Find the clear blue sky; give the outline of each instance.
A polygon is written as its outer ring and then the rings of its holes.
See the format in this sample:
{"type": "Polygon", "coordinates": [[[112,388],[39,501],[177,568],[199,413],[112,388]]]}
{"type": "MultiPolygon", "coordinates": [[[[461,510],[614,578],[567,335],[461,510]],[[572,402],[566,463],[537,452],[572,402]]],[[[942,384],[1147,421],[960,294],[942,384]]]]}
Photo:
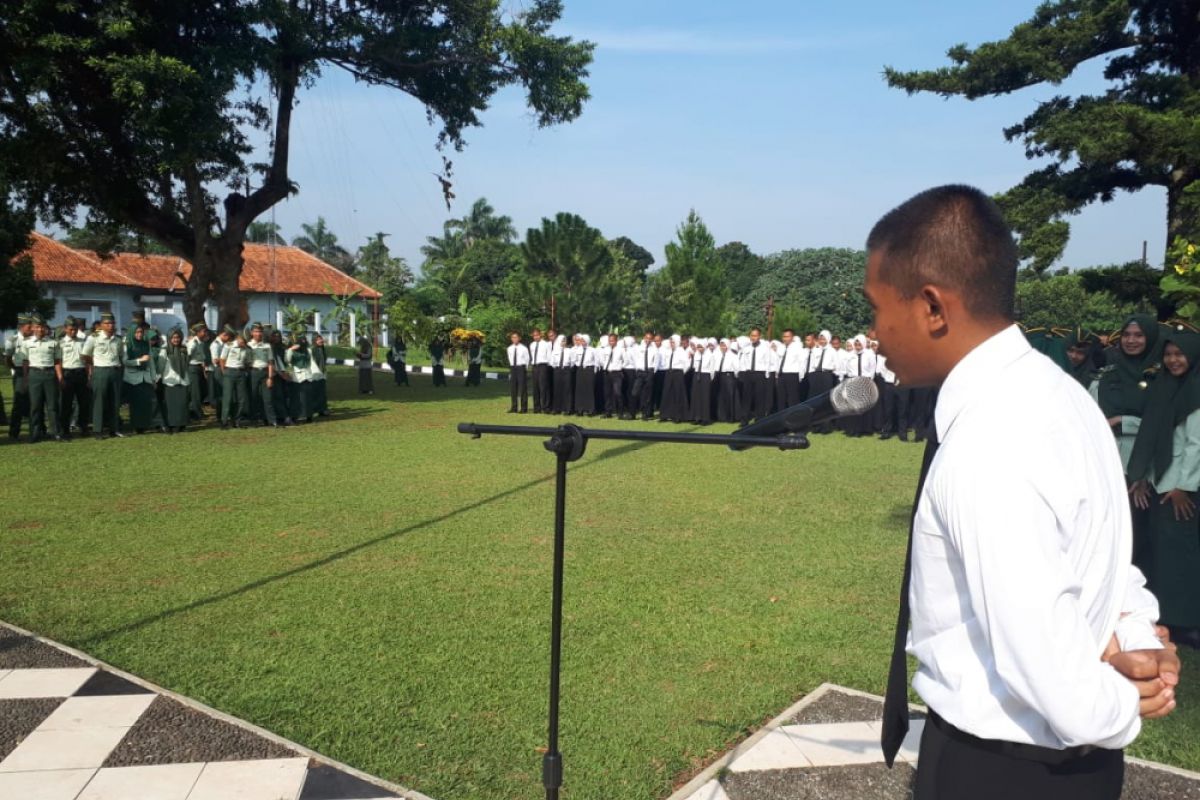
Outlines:
{"type": "MultiPolygon", "coordinates": [[[[483,195],[522,232],[559,211],[577,212],[611,239],[624,234],[651,250],[661,266],[664,246],[690,208],[696,208],[720,243],[739,239],[763,255],[790,247],[861,246],[870,227],[883,212],[922,188],[945,182],[968,182],[994,193],[1016,184],[1032,168],[1019,144],[1006,142],[1000,132],[1053,94],[1101,90],[1099,63],[1059,88],[1039,87],[1006,97],[967,102],[888,90],[881,77],[882,67],[931,68],[944,65],[948,46],[1001,38],[1033,12],[1035,0],[964,3],[959,0],[868,1],[832,4],[769,0],[733,3],[710,0],[568,0],[559,30],[598,44],[589,82],[593,96],[579,121],[539,131],[516,90],[500,93],[461,153],[451,153],[457,201],[448,215],[435,178],[441,162],[421,106],[398,92],[360,85],[334,69],[301,96],[293,127],[292,172],[302,192],[275,210],[286,236],[296,236],[301,223],[323,215],[346,246],[353,250],[375,231],[389,232],[392,249],[418,268],[422,242],[483,195]]],[[[1091,207],[1076,218],[1064,263],[1075,267],[1138,259],[1145,238],[1152,262],[1160,264],[1165,234],[1165,194],[1149,190],[1091,207]]]]}

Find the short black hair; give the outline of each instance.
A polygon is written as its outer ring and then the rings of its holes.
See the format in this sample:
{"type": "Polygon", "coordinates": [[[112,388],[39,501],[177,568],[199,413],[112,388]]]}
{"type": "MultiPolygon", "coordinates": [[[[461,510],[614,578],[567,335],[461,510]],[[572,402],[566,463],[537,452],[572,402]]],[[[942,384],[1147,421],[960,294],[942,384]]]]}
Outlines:
{"type": "Polygon", "coordinates": [[[790,333],[794,336],[795,336],[795,332],[793,328],[786,328],[780,333],[790,333]]]}
{"type": "Polygon", "coordinates": [[[749,332],[757,332],[761,334],[761,330],[762,329],[757,326],[752,326],[749,330],[749,332]]]}
{"type": "Polygon", "coordinates": [[[963,185],[945,185],[923,191],[887,213],[878,221],[868,236],[868,252],[882,254],[880,278],[906,298],[913,297],[925,285],[938,285],[961,293],[967,308],[973,315],[1013,319],[1016,275],[1019,258],[1012,232],[996,203],[977,188],[963,185]]]}

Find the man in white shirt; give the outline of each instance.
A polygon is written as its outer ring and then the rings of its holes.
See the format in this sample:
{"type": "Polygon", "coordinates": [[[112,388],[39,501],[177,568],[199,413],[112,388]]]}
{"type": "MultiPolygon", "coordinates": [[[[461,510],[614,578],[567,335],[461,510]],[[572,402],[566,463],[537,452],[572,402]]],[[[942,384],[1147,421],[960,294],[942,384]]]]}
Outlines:
{"type": "Polygon", "coordinates": [[[652,332],[645,331],[641,344],[634,349],[632,356],[634,375],[630,399],[630,407],[631,417],[639,411],[643,420],[650,420],[653,415],[653,388],[659,357],[652,332]]]}
{"type": "Polygon", "coordinates": [[[605,400],[604,415],[608,419],[616,415],[624,418],[624,364],[625,360],[624,347],[616,334],[610,334],[607,338],[607,347],[602,351],[604,360],[601,365],[604,371],[604,396],[605,400]]]}
{"type": "Polygon", "coordinates": [[[519,413],[527,413],[528,396],[527,387],[527,369],[531,360],[529,349],[522,343],[520,334],[514,331],[510,335],[510,344],[507,350],[508,362],[510,369],[509,381],[510,385],[511,406],[508,413],[518,413],[518,397],[520,401],[519,413]]]}
{"type": "Polygon", "coordinates": [[[801,344],[796,338],[794,329],[788,328],[783,331],[781,336],[783,348],[780,358],[779,380],[780,398],[780,409],[791,407],[802,402],[801,385],[807,354],[801,344]]]}
{"type": "Polygon", "coordinates": [[[530,351],[533,374],[532,385],[534,413],[551,413],[551,389],[550,366],[551,342],[544,339],[541,330],[535,327],[531,334],[532,342],[530,346],[530,351]]]}
{"type": "Polygon", "coordinates": [[[1076,381],[1030,347],[1011,319],[1018,259],[1013,239],[994,201],[970,187],[946,186],[923,192],[883,217],[870,234],[864,292],[874,311],[874,334],[900,382],[941,387],[914,511],[881,739],[890,766],[908,727],[905,644],[919,663],[913,686],[931,710],[921,739],[915,800],[1117,799],[1122,791],[1124,748],[1138,735],[1142,716],[1170,713],[1179,663],[1155,636],[1156,602],[1131,562],[1131,525],[1121,464],[1106,421],[1076,381]],[[1156,678],[1136,685],[1122,675],[1140,660],[1160,667],[1156,678]]]}

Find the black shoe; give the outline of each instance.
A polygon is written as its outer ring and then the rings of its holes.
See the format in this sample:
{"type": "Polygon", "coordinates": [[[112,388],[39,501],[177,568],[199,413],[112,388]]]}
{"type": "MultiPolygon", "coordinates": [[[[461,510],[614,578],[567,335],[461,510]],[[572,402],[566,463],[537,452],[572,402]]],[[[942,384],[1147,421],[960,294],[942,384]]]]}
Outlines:
{"type": "Polygon", "coordinates": [[[509,414],[516,413],[517,413],[517,409],[515,408],[511,408],[505,413],[511,413],[509,414]]]}
{"type": "Polygon", "coordinates": [[[100,433],[98,433],[94,435],[94,439],[97,441],[102,441],[107,438],[104,434],[100,433]]]}
{"type": "Polygon", "coordinates": [[[126,438],[125,434],[122,433],[124,432],[118,431],[113,431],[111,435],[115,438],[126,438]]]}

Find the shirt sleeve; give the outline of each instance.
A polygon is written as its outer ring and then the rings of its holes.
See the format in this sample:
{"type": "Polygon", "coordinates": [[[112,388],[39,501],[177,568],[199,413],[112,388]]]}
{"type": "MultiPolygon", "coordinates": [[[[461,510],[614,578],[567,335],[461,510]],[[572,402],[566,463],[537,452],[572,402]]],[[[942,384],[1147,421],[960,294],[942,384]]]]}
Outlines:
{"type": "Polygon", "coordinates": [[[81,349],[81,355],[91,357],[94,351],[94,339],[90,336],[84,343],[81,349]]]}
{"type": "Polygon", "coordinates": [[[1121,435],[1136,435],[1140,428],[1141,417],[1128,415],[1121,415],[1121,435]]]}
{"type": "Polygon", "coordinates": [[[1196,492],[1200,487],[1200,411],[1193,411],[1183,423],[1183,430],[1185,438],[1183,452],[1178,457],[1179,478],[1176,486],[1188,492],[1196,492]]]}
{"type": "Polygon", "coordinates": [[[1066,746],[1093,745],[1116,750],[1130,744],[1141,730],[1138,690],[1099,657],[1103,647],[1097,643],[1080,604],[1081,581],[1064,558],[1059,546],[1060,520],[1019,458],[995,458],[987,480],[950,478],[937,490],[945,527],[962,562],[968,601],[991,651],[996,673],[1011,693],[1037,712],[1066,746]]]}
{"type": "Polygon", "coordinates": [[[1155,649],[1161,649],[1162,645],[1153,628],[1159,617],[1159,607],[1156,598],[1146,588],[1146,580],[1140,569],[1131,564],[1120,616],[1115,631],[1119,646],[1122,651],[1155,649]]]}

